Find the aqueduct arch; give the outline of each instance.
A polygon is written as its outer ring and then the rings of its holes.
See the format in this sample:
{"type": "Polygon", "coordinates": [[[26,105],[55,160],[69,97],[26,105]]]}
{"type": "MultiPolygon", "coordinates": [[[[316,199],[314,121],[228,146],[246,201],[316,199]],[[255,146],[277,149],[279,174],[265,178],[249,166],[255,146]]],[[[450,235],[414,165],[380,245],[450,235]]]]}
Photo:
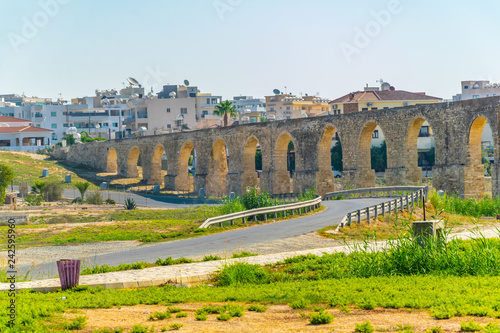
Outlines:
{"type": "Polygon", "coordinates": [[[139,157],[140,153],[139,149],[137,147],[133,147],[130,151],[128,155],[127,164],[127,177],[130,178],[135,178],[139,177],[138,166],[139,157]]]}
{"type": "Polygon", "coordinates": [[[175,178],[175,189],[181,191],[190,191],[193,184],[193,179],[189,175],[189,165],[188,165],[190,157],[194,149],[194,146],[192,142],[187,142],[181,147],[179,155],[177,165],[177,175],[175,178]]]}
{"type": "Polygon", "coordinates": [[[467,159],[467,165],[465,169],[464,180],[465,193],[464,197],[483,197],[485,189],[484,168],[482,161],[482,134],[487,121],[486,117],[478,116],[474,120],[470,127],[468,136],[467,159]]]}
{"type": "Polygon", "coordinates": [[[258,185],[258,177],[256,171],[256,158],[257,146],[259,142],[255,136],[251,136],[253,137],[249,138],[244,148],[243,157],[243,169],[242,182],[242,191],[245,191],[246,188],[258,185]]]}
{"type": "Polygon", "coordinates": [[[117,156],[116,150],[114,148],[110,148],[108,154],[107,159],[107,163],[106,172],[109,173],[115,173],[115,175],[118,171],[117,156]]]}
{"type": "Polygon", "coordinates": [[[290,135],[286,133],[282,133],[276,143],[274,154],[274,169],[275,169],[273,177],[273,193],[290,193],[291,191],[290,173],[288,169],[288,151],[289,143],[293,141],[290,135]]]}

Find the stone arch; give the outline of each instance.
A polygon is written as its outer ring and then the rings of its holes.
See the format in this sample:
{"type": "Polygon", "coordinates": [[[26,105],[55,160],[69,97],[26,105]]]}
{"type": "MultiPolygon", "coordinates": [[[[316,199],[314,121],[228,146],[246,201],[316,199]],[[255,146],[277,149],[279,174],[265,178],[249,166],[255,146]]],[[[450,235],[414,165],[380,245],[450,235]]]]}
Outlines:
{"type": "Polygon", "coordinates": [[[361,133],[359,145],[358,161],[358,165],[359,169],[365,169],[370,170],[372,166],[371,165],[371,149],[372,139],[373,133],[377,126],[377,123],[373,122],[368,122],[370,123],[365,124],[361,133]]]}
{"type": "Polygon", "coordinates": [[[421,183],[422,179],[422,169],[418,165],[418,140],[422,125],[427,121],[424,117],[418,117],[413,120],[409,125],[406,133],[405,140],[404,161],[404,165],[403,184],[417,184],[421,183]]]}
{"type": "Polygon", "coordinates": [[[244,148],[243,155],[243,167],[242,186],[242,190],[245,191],[247,187],[251,187],[259,184],[259,179],[256,172],[256,162],[255,157],[257,150],[257,146],[259,143],[258,139],[254,135],[247,140],[244,148]]]}
{"type": "Polygon", "coordinates": [[[326,193],[335,191],[334,184],[334,173],[331,167],[331,149],[332,141],[336,131],[334,127],[328,124],[324,129],[318,144],[318,170],[316,180],[317,178],[317,191],[320,196],[324,195],[326,193]]]}
{"type": "Polygon", "coordinates": [[[273,193],[278,194],[291,192],[291,186],[290,173],[288,169],[288,147],[291,140],[295,147],[295,143],[290,135],[286,133],[282,133],[276,143],[274,154],[274,168],[275,170],[273,180],[273,193]]]}
{"type": "Polygon", "coordinates": [[[139,177],[138,166],[138,164],[140,153],[139,149],[137,147],[133,147],[130,151],[128,155],[127,164],[127,177],[130,178],[135,178],[139,177]]]}
{"type": "Polygon", "coordinates": [[[464,197],[469,198],[480,198],[484,196],[485,187],[484,168],[481,155],[482,151],[482,147],[481,143],[483,130],[487,122],[486,118],[482,116],[477,116],[473,121],[469,128],[467,151],[467,165],[465,169],[464,186],[464,197]]]}
{"type": "Polygon", "coordinates": [[[193,178],[189,176],[189,164],[188,166],[189,159],[194,149],[194,146],[192,142],[186,142],[182,147],[179,154],[177,165],[177,175],[175,179],[175,189],[179,191],[191,191],[191,187],[193,184],[193,178]]]}
{"type": "Polygon", "coordinates": [[[227,154],[226,145],[224,141],[218,138],[213,145],[209,158],[208,168],[208,172],[206,184],[206,188],[207,194],[218,196],[222,196],[226,194],[226,177],[228,173],[228,169],[227,154]]]}
{"type": "Polygon", "coordinates": [[[164,152],[165,154],[165,149],[163,145],[159,144],[155,149],[152,156],[151,163],[151,167],[150,178],[148,183],[151,184],[158,185],[162,185],[162,159],[164,152]]]}
{"type": "Polygon", "coordinates": [[[108,152],[107,163],[107,168],[106,172],[109,173],[115,173],[115,175],[118,171],[118,169],[117,160],[118,160],[116,151],[114,148],[110,148],[108,152]]]}

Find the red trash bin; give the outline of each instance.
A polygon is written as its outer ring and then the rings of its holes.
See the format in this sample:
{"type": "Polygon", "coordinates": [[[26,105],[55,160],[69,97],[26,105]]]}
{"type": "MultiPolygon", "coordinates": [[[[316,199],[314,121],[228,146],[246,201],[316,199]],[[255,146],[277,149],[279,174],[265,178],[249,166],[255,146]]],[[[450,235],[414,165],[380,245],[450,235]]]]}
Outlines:
{"type": "Polygon", "coordinates": [[[57,266],[62,290],[71,289],[79,284],[80,266],[80,260],[74,260],[62,259],[59,261],[57,261],[57,266]]]}

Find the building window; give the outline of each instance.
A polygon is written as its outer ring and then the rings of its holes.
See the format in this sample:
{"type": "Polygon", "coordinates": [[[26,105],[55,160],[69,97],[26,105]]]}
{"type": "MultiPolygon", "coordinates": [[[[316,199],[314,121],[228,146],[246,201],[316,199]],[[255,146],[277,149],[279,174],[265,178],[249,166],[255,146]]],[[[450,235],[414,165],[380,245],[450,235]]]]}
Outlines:
{"type": "Polygon", "coordinates": [[[215,98],[212,99],[212,104],[217,104],[217,99],[215,98]]]}
{"type": "Polygon", "coordinates": [[[51,126],[52,129],[57,129],[57,123],[52,123],[51,126]]]}
{"type": "Polygon", "coordinates": [[[274,107],[271,107],[270,111],[273,112],[275,111],[274,107]]]}
{"type": "Polygon", "coordinates": [[[276,98],[275,97],[271,97],[270,100],[271,102],[275,102],[276,100],[276,98]]]}
{"type": "Polygon", "coordinates": [[[68,123],[63,123],[63,127],[67,127],[65,128],[69,127],[69,124],[68,123]]]}
{"type": "Polygon", "coordinates": [[[187,108],[181,108],[181,114],[187,114],[187,108]]]}
{"type": "Polygon", "coordinates": [[[170,108],[167,108],[166,111],[168,113],[172,112],[171,111],[170,108]]]}
{"type": "Polygon", "coordinates": [[[376,107],[372,107],[371,110],[378,110],[378,108],[376,107]]]}
{"type": "Polygon", "coordinates": [[[167,124],[167,129],[170,129],[171,127],[171,125],[169,124],[167,124]]]}
{"type": "Polygon", "coordinates": [[[373,135],[372,133],[372,138],[376,139],[379,138],[379,134],[378,130],[374,130],[373,135]]]}
{"type": "Polygon", "coordinates": [[[368,108],[362,108],[362,111],[368,111],[368,108]]]}
{"type": "Polygon", "coordinates": [[[289,111],[290,111],[290,107],[286,107],[286,110],[289,111]]]}
{"type": "Polygon", "coordinates": [[[118,123],[114,123],[113,122],[112,127],[117,128],[118,127],[118,123]]]}
{"type": "Polygon", "coordinates": [[[40,124],[36,124],[36,127],[40,127],[40,124]]]}
{"type": "Polygon", "coordinates": [[[477,99],[481,96],[478,95],[473,95],[473,99],[477,99]]]}
{"type": "Polygon", "coordinates": [[[419,133],[419,137],[429,137],[430,135],[429,130],[429,126],[422,126],[419,133]]]}
{"type": "Polygon", "coordinates": [[[109,124],[107,123],[103,123],[103,125],[101,126],[105,127],[109,127],[109,124]]]}
{"type": "Polygon", "coordinates": [[[208,115],[208,111],[204,110],[202,112],[202,117],[208,115]]]}
{"type": "Polygon", "coordinates": [[[467,84],[466,86],[465,84],[464,89],[468,89],[469,88],[467,84]]]}
{"type": "Polygon", "coordinates": [[[55,112],[51,112],[51,117],[57,117],[57,113],[55,112]]]}
{"type": "Polygon", "coordinates": [[[382,109],[386,110],[390,108],[389,107],[385,107],[382,109]]]}
{"type": "Polygon", "coordinates": [[[210,98],[207,98],[207,100],[206,104],[210,104],[210,98]]]}

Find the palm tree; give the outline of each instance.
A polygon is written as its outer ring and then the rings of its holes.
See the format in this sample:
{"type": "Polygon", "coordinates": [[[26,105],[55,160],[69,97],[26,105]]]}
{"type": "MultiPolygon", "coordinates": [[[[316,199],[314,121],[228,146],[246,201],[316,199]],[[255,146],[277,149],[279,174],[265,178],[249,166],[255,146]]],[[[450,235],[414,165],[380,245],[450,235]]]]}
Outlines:
{"type": "Polygon", "coordinates": [[[214,109],[213,114],[217,116],[223,117],[224,121],[224,127],[226,127],[228,123],[228,120],[229,116],[233,117],[237,117],[238,115],[236,108],[230,101],[228,101],[222,102],[221,100],[220,105],[216,105],[214,109]]]}
{"type": "Polygon", "coordinates": [[[84,195],[88,188],[91,184],[89,182],[85,182],[77,181],[79,182],[75,182],[75,186],[79,191],[81,195],[81,199],[83,200],[84,199],[84,195]]]}

